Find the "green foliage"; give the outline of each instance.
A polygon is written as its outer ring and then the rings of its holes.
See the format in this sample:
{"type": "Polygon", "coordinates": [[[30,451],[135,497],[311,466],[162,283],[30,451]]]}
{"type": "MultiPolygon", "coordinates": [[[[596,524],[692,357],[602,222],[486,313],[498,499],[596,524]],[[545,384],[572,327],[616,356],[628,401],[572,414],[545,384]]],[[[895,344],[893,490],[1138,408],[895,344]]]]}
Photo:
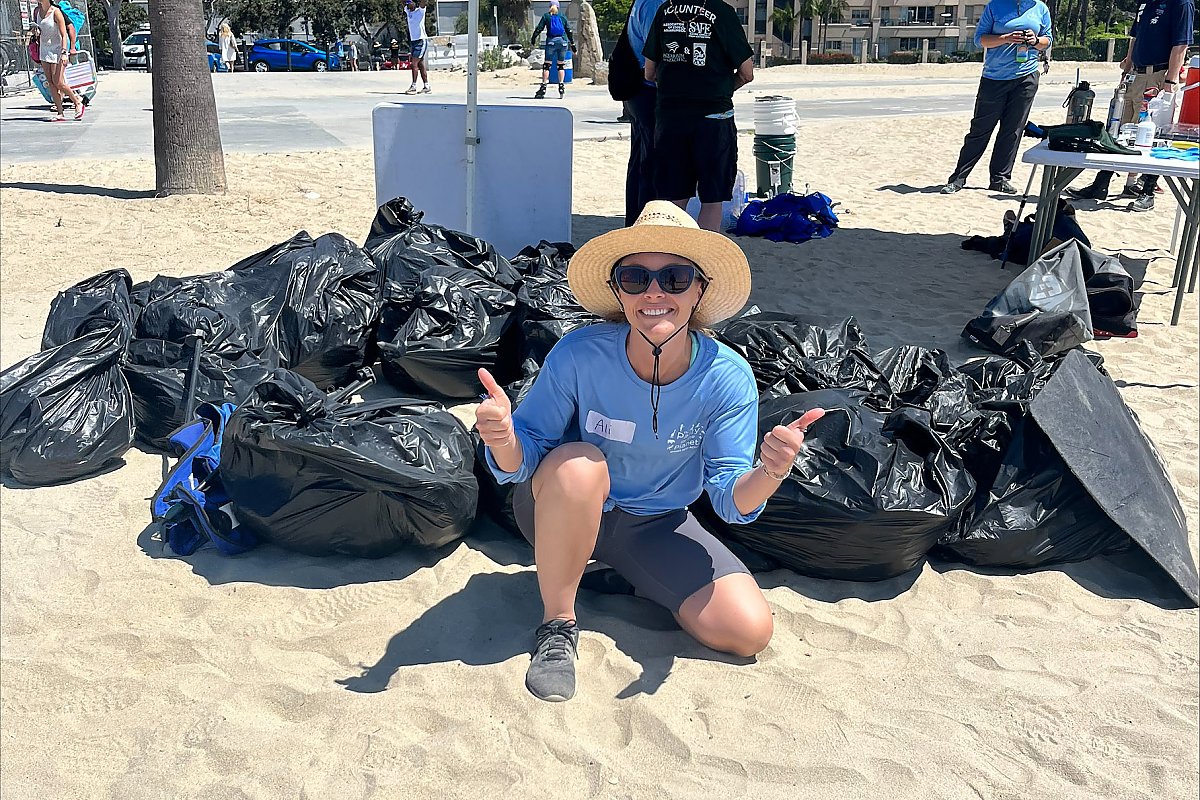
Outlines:
{"type": "Polygon", "coordinates": [[[1057,45],[1053,47],[1052,54],[1054,60],[1061,61],[1080,61],[1087,62],[1097,60],[1092,51],[1089,47],[1085,47],[1072,45],[1057,45]]]}
{"type": "Polygon", "coordinates": [[[797,12],[792,8],[784,6],[775,6],[772,13],[771,19],[778,37],[784,41],[790,42],[793,30],[798,20],[797,12]]]}
{"type": "MultiPolygon", "coordinates": [[[[110,39],[106,5],[102,0],[88,0],[88,18],[95,52],[113,49],[110,39]]],[[[149,20],[145,7],[134,5],[127,0],[121,2],[118,18],[120,32],[123,37],[135,31],[149,20]]]]}
{"type": "Polygon", "coordinates": [[[593,7],[596,15],[600,38],[604,40],[614,40],[619,36],[632,5],[632,0],[594,0],[593,7]]]}
{"type": "Polygon", "coordinates": [[[454,35],[463,35],[468,33],[469,27],[469,16],[466,12],[462,12],[454,19],[454,35]]]}
{"type": "MultiPolygon", "coordinates": [[[[1107,60],[1109,40],[1115,40],[1114,51],[1114,60],[1121,61],[1127,55],[1129,40],[1127,36],[1114,37],[1106,36],[1089,42],[1088,48],[1097,61],[1107,60]]],[[[1057,59],[1059,51],[1056,47],[1052,53],[1057,59]]]]}
{"type": "Polygon", "coordinates": [[[482,72],[499,70],[509,66],[500,47],[496,47],[486,49],[478,54],[478,69],[482,72]]]}
{"type": "Polygon", "coordinates": [[[887,56],[887,63],[892,64],[917,64],[920,60],[920,53],[911,51],[894,51],[887,56]]]}

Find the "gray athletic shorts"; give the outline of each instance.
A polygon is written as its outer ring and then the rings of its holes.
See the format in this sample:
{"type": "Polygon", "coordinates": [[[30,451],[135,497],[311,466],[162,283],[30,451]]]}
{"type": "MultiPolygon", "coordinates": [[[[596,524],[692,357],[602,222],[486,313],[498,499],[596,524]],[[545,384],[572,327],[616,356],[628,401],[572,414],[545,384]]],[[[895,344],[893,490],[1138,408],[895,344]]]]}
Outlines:
{"type": "MultiPolygon", "coordinates": [[[[724,575],[750,572],[743,563],[722,543],[702,527],[687,509],[646,516],[633,515],[618,508],[603,513],[598,538],[592,557],[613,568],[633,585],[638,595],[649,599],[676,613],[687,598],[724,575]]],[[[513,510],[522,534],[532,544],[534,540],[534,502],[531,480],[517,486],[513,498],[513,510]]]]}

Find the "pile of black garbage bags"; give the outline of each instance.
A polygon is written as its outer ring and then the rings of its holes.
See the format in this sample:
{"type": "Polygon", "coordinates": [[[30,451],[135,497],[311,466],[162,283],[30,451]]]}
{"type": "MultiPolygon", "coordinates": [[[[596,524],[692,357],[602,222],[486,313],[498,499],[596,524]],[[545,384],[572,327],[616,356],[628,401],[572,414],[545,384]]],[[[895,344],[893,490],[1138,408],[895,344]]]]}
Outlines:
{"type": "MultiPolygon", "coordinates": [[[[481,443],[446,407],[478,399],[478,368],[487,367],[519,405],[554,343],[574,328],[597,321],[572,296],[565,278],[572,245],[541,242],[507,260],[486,241],[425,222],[407,199],[380,207],[363,247],[338,234],[299,234],[219,272],[182,278],[163,276],[135,285],[121,268],[97,275],[61,293],[51,305],[40,352],[0,373],[0,451],[5,479],[36,486],[76,480],[114,468],[131,445],[178,456],[175,479],[193,457],[204,470],[175,497],[191,504],[229,503],[233,513],[213,514],[216,542],[268,541],[302,553],[379,557],[410,545],[437,548],[464,536],[481,508],[512,530],[511,487],[498,485],[479,457],[481,443]],[[374,366],[390,386],[354,399],[364,367],[374,366]],[[219,421],[190,439],[179,431],[200,418],[219,421]],[[191,442],[209,442],[202,459],[191,442]],[[224,412],[195,414],[202,403],[224,412]]],[[[994,353],[952,367],[945,352],[908,345],[873,352],[854,318],[832,322],[755,311],[722,325],[716,337],[747,359],[758,381],[762,432],[820,406],[828,413],[812,427],[794,470],[754,523],[742,526],[721,522],[702,497],[692,510],[712,532],[762,559],[817,578],[884,580],[920,566],[929,555],[983,567],[1034,568],[1127,549],[1131,531],[1154,528],[1165,542],[1182,535],[1182,510],[1157,455],[1103,371],[1100,357],[1074,346],[1046,347],[1043,339],[1014,336],[994,353]],[[1080,462],[1055,426],[1074,415],[1091,415],[1108,432],[1121,428],[1110,462],[1136,451],[1139,483],[1158,492],[1139,501],[1131,491],[1112,504],[1092,477],[1104,469],[1080,462]],[[1176,519],[1180,532],[1159,530],[1163,513],[1176,519]]]]}

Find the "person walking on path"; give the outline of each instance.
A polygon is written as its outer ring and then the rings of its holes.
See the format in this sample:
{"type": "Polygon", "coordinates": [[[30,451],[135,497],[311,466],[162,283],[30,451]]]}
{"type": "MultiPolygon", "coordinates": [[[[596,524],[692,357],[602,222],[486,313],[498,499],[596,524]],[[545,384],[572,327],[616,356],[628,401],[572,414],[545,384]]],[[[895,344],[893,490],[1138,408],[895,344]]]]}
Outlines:
{"type": "Polygon", "coordinates": [[[753,374],[743,358],[702,331],[739,312],[750,295],[751,273],[742,249],[724,236],[699,229],[685,211],[668,202],[651,201],[633,226],[609,232],[584,244],[568,265],[567,280],[581,306],[610,321],[575,330],[554,345],[523,403],[513,412],[509,399],[487,370],[478,371],[487,395],[476,411],[476,426],[485,445],[486,463],[499,482],[516,484],[512,506],[522,534],[532,543],[543,610],[525,686],[539,699],[558,702],[573,697],[579,630],[574,602],[589,558],[605,563],[628,582],[633,591],[670,610],[685,632],[714,650],[749,658],[765,649],[773,633],[772,613],[758,585],[742,562],[693,518],[687,507],[706,490],[718,515],[732,523],[753,522],[790,472],[803,443],[806,429],[825,413],[819,408],[766,433],[753,462],[758,436],[758,394],[753,374]]]}
{"type": "MultiPolygon", "coordinates": [[[[1133,80],[1128,87],[1122,124],[1138,121],[1143,96],[1147,91],[1174,92],[1178,90],[1188,48],[1194,33],[1194,0],[1156,0],[1139,4],[1132,29],[1126,57],[1121,61],[1122,80],[1131,75],[1133,80]]],[[[1130,174],[1121,198],[1133,198],[1128,209],[1140,212],[1153,210],[1159,176],[1146,174],[1138,185],[1136,174],[1130,174]]],[[[1068,191],[1068,196],[1079,199],[1106,200],[1113,171],[1100,171],[1091,184],[1081,189],[1068,191]]]]}
{"type": "Polygon", "coordinates": [[[79,120],[83,118],[86,108],[80,96],[71,89],[65,78],[65,71],[69,61],[68,36],[64,13],[48,0],[39,0],[34,12],[34,20],[39,29],[39,58],[57,113],[53,121],[63,121],[65,117],[63,102],[64,96],[70,98],[75,108],[74,119],[79,120]]]}
{"type": "Polygon", "coordinates": [[[558,87],[560,100],[565,94],[565,64],[568,47],[573,54],[577,50],[571,29],[565,17],[559,13],[559,4],[552,0],[548,11],[542,16],[531,37],[531,45],[535,47],[542,31],[546,30],[546,39],[541,84],[535,95],[535,99],[544,99],[546,91],[551,63],[556,63],[559,80],[558,87]]]}
{"type": "MultiPolygon", "coordinates": [[[[657,87],[653,82],[644,81],[637,95],[625,102],[625,110],[631,119],[630,155],[627,168],[625,226],[632,225],[648,201],[656,199],[654,180],[654,152],[655,110],[657,102],[657,87]]],[[[666,0],[634,0],[626,29],[630,46],[643,70],[645,66],[644,45],[658,10],[666,0]]]]}
{"type": "Polygon", "coordinates": [[[220,57],[225,66],[227,72],[232,73],[239,54],[236,40],[228,22],[223,22],[219,29],[218,43],[220,51],[220,57]]]}
{"type": "Polygon", "coordinates": [[[716,232],[720,226],[723,202],[731,200],[737,169],[737,137],[732,98],[732,93],[753,80],[753,52],[734,10],[721,0],[670,0],[658,9],[643,49],[646,80],[658,84],[654,142],[655,187],[657,198],[671,200],[684,209],[692,197],[697,195],[701,204],[699,227],[716,232]]]}
{"type": "Polygon", "coordinates": [[[994,131],[998,129],[989,166],[989,190],[1009,194],[1017,193],[1010,181],[1020,142],[1038,86],[1039,74],[1039,53],[1052,45],[1052,26],[1050,12],[1042,0],[991,0],[985,8],[976,28],[975,45],[985,48],[984,65],[972,120],[954,170],[941,190],[943,194],[956,193],[965,187],[967,178],[982,156],[994,131]]]}
{"type": "Polygon", "coordinates": [[[428,37],[425,30],[425,19],[427,7],[427,0],[406,0],[405,4],[411,48],[410,59],[412,82],[405,94],[414,94],[418,93],[417,85],[418,73],[424,86],[419,92],[427,94],[431,92],[425,60],[428,43],[428,37]]]}

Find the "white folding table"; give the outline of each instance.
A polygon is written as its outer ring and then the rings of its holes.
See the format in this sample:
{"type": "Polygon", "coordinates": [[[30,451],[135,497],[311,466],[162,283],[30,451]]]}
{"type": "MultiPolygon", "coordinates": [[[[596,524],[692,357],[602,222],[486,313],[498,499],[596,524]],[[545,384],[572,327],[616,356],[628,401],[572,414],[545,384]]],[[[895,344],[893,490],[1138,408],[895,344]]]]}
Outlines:
{"type": "Polygon", "coordinates": [[[1172,287],[1177,289],[1171,323],[1177,324],[1181,313],[1185,292],[1195,292],[1200,256],[1198,237],[1200,233],[1200,163],[1171,159],[1159,159],[1144,155],[1121,155],[1051,151],[1044,140],[1026,151],[1021,158],[1023,162],[1044,167],[1029,255],[1030,264],[1040,255],[1052,232],[1060,193],[1085,170],[1107,170],[1117,173],[1137,173],[1162,176],[1183,212],[1185,219],[1182,238],[1176,256],[1176,266],[1172,287]]]}

